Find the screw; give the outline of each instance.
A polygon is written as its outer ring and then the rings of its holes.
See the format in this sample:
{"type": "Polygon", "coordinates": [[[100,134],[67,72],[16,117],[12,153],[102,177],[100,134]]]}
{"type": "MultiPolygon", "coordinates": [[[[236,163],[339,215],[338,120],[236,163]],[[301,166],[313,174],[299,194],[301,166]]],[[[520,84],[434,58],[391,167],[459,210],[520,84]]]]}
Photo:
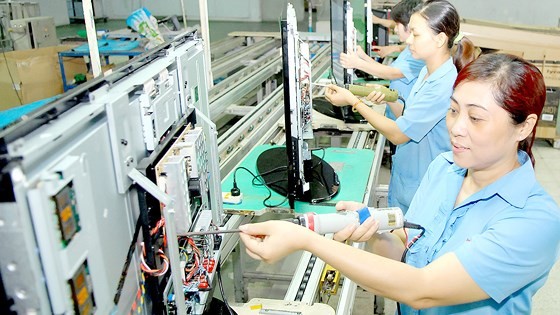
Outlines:
{"type": "Polygon", "coordinates": [[[129,143],[128,142],[126,139],[121,139],[121,144],[125,146],[129,143]]]}
{"type": "Polygon", "coordinates": [[[17,269],[17,265],[14,263],[9,263],[6,267],[8,271],[13,272],[15,272],[17,269]]]}
{"type": "Polygon", "coordinates": [[[27,297],[27,293],[26,291],[22,289],[19,289],[15,291],[15,293],[16,297],[22,300],[26,299],[27,297]]]}

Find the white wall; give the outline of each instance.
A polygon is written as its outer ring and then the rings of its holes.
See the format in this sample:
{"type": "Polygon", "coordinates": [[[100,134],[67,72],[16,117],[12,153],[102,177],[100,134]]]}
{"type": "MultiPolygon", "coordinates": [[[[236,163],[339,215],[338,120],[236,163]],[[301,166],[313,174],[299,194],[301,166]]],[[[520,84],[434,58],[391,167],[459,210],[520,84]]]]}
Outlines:
{"type": "Polygon", "coordinates": [[[540,0],[536,1],[518,0],[450,0],[456,7],[459,13],[462,18],[468,18],[493,21],[504,23],[538,26],[560,27],[560,0],[540,0]]]}
{"type": "Polygon", "coordinates": [[[40,16],[53,16],[56,25],[64,25],[69,23],[69,20],[67,7],[66,0],[35,0],[39,3],[40,16]]]}
{"type": "MultiPolygon", "coordinates": [[[[103,0],[105,14],[110,18],[125,18],[129,16],[131,12],[143,6],[149,9],[152,14],[159,16],[166,16],[171,15],[182,16],[181,5],[180,0],[129,0],[125,1],[107,0],[103,0]]],[[[260,0],[207,0],[208,11],[210,20],[252,21],[261,21],[261,15],[260,0]]],[[[199,19],[199,0],[184,0],[185,8],[187,15],[187,19],[199,19]]]]}
{"type": "MultiPolygon", "coordinates": [[[[286,8],[287,2],[293,4],[296,14],[297,20],[300,21],[304,19],[304,2],[305,0],[260,0],[261,5],[262,19],[264,21],[279,21],[286,18],[286,8]]],[[[323,0],[323,2],[329,1],[331,0],[323,0]]]]}

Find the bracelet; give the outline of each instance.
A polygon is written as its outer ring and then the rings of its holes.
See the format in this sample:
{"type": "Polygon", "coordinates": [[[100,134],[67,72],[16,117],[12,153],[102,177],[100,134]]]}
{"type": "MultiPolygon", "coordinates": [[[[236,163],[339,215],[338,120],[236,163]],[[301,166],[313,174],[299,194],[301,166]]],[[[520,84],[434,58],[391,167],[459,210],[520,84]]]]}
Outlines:
{"type": "Polygon", "coordinates": [[[357,110],[356,106],[360,103],[362,103],[362,102],[359,98],[352,106],[352,108],[353,112],[357,112],[357,110]]]}

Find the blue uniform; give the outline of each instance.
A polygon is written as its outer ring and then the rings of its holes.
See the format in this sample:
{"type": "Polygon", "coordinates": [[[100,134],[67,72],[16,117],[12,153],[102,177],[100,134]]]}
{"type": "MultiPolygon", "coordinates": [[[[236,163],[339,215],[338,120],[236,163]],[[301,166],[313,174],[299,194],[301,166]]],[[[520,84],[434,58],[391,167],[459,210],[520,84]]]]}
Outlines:
{"type": "Polygon", "coordinates": [[[457,74],[457,70],[451,58],[426,78],[427,72],[426,66],[421,70],[419,77],[406,101],[406,107],[403,115],[396,120],[399,129],[412,140],[397,146],[396,151],[392,158],[393,162],[389,189],[388,202],[389,206],[399,207],[406,213],[412,199],[430,163],[441,153],[451,150],[450,140],[445,122],[446,113],[450,105],[450,99],[457,74]]]}
{"type": "MultiPolygon", "coordinates": [[[[424,226],[426,233],[409,250],[406,263],[421,268],[447,253],[455,253],[462,265],[478,286],[491,297],[481,301],[451,306],[437,307],[418,311],[401,304],[403,314],[531,314],[531,297],[544,284],[560,250],[560,208],[537,182],[530,159],[524,151],[518,151],[520,166],[455,206],[456,199],[465,177],[466,170],[454,164],[451,151],[440,155],[430,166],[413,200],[409,211],[406,215],[406,220],[424,226]]],[[[420,231],[410,230],[409,240],[420,231]]]]}
{"type": "MultiPolygon", "coordinates": [[[[391,80],[389,88],[397,90],[400,96],[405,100],[407,99],[417,79],[420,72],[425,65],[425,62],[414,58],[407,45],[406,47],[390,65],[392,67],[400,70],[404,77],[399,79],[391,80]]],[[[396,118],[391,109],[387,106],[385,113],[386,117],[395,120],[396,118]]]]}

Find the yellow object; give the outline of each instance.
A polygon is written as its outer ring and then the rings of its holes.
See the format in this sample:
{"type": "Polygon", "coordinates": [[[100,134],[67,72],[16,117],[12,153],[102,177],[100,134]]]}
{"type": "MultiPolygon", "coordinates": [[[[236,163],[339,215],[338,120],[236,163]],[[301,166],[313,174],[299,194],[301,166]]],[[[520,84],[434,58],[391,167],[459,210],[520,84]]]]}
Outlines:
{"type": "Polygon", "coordinates": [[[336,295],[339,285],[340,276],[340,272],[331,266],[327,264],[323,270],[321,277],[320,284],[320,289],[322,293],[326,293],[332,295],[336,295]]]}
{"type": "Polygon", "coordinates": [[[262,304],[255,304],[257,305],[252,305],[250,306],[250,310],[261,310],[263,306],[262,304]]]}

